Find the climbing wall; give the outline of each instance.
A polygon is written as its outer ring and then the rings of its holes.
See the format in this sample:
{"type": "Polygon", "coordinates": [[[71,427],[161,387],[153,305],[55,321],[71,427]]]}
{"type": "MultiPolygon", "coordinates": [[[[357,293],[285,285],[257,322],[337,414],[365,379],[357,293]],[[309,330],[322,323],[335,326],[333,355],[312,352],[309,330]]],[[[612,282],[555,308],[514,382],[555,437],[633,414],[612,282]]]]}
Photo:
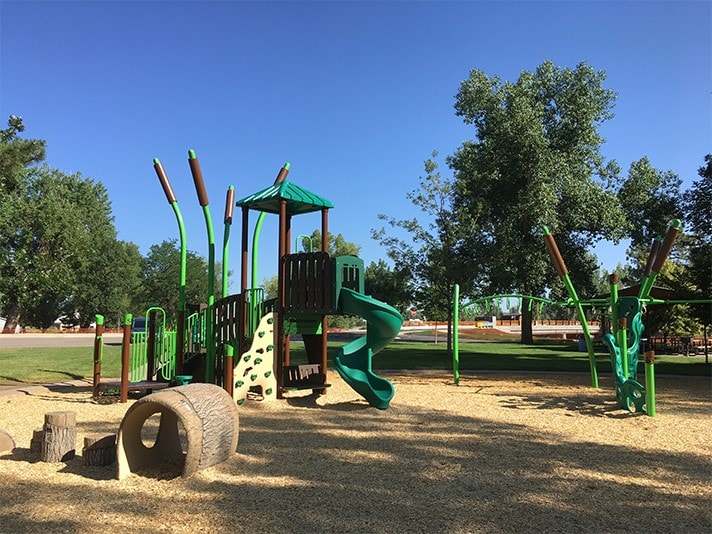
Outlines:
{"type": "Polygon", "coordinates": [[[269,313],[262,318],[255,333],[249,350],[241,355],[234,369],[234,377],[235,383],[233,391],[233,398],[238,405],[243,404],[247,397],[248,391],[254,387],[260,388],[264,400],[276,400],[277,383],[273,368],[275,343],[275,331],[274,327],[275,321],[275,313],[269,313]]]}

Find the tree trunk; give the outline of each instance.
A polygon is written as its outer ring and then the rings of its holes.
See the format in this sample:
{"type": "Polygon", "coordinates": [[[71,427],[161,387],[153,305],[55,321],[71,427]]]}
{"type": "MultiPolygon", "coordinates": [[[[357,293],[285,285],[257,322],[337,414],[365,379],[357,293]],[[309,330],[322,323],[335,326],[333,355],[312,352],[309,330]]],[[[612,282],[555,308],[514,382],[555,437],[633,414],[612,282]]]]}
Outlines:
{"type": "Polygon", "coordinates": [[[520,342],[523,344],[533,344],[532,314],[532,311],[529,306],[530,300],[528,299],[522,299],[522,305],[520,321],[521,321],[521,337],[520,342]]]}
{"type": "Polygon", "coordinates": [[[7,320],[3,332],[14,333],[16,328],[19,323],[21,315],[21,309],[17,303],[11,303],[7,309],[7,320]]]}
{"type": "Polygon", "coordinates": [[[43,440],[41,450],[41,460],[45,462],[61,462],[69,460],[75,456],[76,438],[76,413],[71,411],[62,411],[60,412],[49,412],[45,414],[45,422],[43,428],[43,440]]]}

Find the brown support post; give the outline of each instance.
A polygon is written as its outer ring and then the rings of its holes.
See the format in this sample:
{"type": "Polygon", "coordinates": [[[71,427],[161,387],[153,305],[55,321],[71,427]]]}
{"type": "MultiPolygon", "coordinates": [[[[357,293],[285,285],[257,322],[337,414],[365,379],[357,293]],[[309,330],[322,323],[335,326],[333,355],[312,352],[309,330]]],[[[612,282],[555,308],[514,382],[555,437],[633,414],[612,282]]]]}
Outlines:
{"type": "MultiPolygon", "coordinates": [[[[323,314],[322,319],[321,350],[321,380],[324,385],[327,381],[327,359],[328,349],[327,345],[328,339],[328,316],[323,314]]],[[[329,230],[328,225],[328,208],[323,208],[321,213],[322,217],[322,242],[321,247],[324,252],[329,252],[328,239],[328,234],[329,230]]],[[[327,391],[326,389],[321,389],[318,394],[325,395],[327,391]]],[[[332,294],[332,300],[331,307],[334,308],[336,303],[332,302],[336,296],[332,294]]],[[[327,286],[331,285],[331,281],[327,281],[327,286]]]]}
{"type": "Polygon", "coordinates": [[[239,341],[237,349],[238,351],[238,359],[243,351],[248,349],[248,341],[246,336],[247,328],[247,299],[246,292],[248,288],[248,276],[249,254],[248,250],[249,242],[248,232],[249,222],[249,208],[243,206],[242,212],[241,247],[241,283],[240,308],[239,341]]]}
{"type": "Polygon", "coordinates": [[[122,347],[120,398],[120,403],[126,403],[128,399],[128,389],[129,373],[130,353],[131,327],[132,315],[127,313],[124,317],[122,347]]]}
{"type": "Polygon", "coordinates": [[[286,248],[285,244],[286,238],[287,214],[287,202],[283,198],[280,202],[279,225],[278,262],[278,285],[277,308],[277,349],[275,363],[275,371],[278,387],[277,398],[283,398],[282,386],[283,388],[284,348],[285,344],[284,339],[284,289],[285,285],[283,264],[286,248]]]}
{"type": "MultiPolygon", "coordinates": [[[[291,217],[288,213],[286,216],[286,226],[284,250],[285,256],[291,254],[291,217]]],[[[289,335],[285,335],[284,340],[284,365],[289,366],[291,362],[290,353],[290,339],[289,335]]],[[[288,281],[285,278],[283,289],[283,296],[286,302],[286,285],[288,281]]]]}
{"type": "Polygon", "coordinates": [[[243,206],[242,211],[242,221],[241,244],[241,292],[244,293],[247,288],[248,282],[248,263],[249,261],[248,244],[249,208],[243,206]]]}
{"type": "Polygon", "coordinates": [[[96,315],[96,325],[94,347],[94,357],[93,380],[93,396],[98,397],[99,393],[101,374],[101,362],[103,350],[104,317],[101,315],[96,315]]]}

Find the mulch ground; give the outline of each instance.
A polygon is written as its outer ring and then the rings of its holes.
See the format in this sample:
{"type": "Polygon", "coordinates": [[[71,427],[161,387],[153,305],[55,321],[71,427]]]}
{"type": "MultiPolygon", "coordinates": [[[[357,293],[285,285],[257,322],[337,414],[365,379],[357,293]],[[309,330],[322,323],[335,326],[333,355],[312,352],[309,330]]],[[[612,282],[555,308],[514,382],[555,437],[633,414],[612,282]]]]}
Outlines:
{"type": "Polygon", "coordinates": [[[318,398],[301,396],[271,403],[251,401],[240,407],[240,439],[236,456],[185,479],[177,475],[180,466],[158,465],[115,481],[115,467],[84,467],[80,454],[84,434],[116,431],[129,405],[106,398],[93,401],[87,388],[65,388],[61,391],[35,390],[27,394],[0,396],[0,427],[14,438],[17,448],[0,453],[0,532],[360,532],[584,532],[710,532],[712,528],[712,392],[710,378],[657,377],[657,418],[628,413],[616,407],[611,376],[602,376],[600,390],[590,388],[587,375],[537,374],[483,374],[462,376],[460,386],[453,386],[451,376],[437,373],[388,373],[397,393],[388,411],[373,410],[334,373],[328,395],[318,398]],[[41,427],[44,413],[62,410],[77,412],[77,456],[65,463],[42,463],[28,451],[33,429],[41,427]]]}

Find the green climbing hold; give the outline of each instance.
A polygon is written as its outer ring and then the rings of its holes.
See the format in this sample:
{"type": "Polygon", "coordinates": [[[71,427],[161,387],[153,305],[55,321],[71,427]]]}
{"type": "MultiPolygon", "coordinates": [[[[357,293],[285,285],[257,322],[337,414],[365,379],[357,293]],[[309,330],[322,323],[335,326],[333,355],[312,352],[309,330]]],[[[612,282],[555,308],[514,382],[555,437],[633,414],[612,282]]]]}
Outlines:
{"type": "Polygon", "coordinates": [[[264,377],[267,378],[271,377],[272,371],[268,371],[264,373],[264,377]]]}
{"type": "Polygon", "coordinates": [[[242,405],[245,401],[244,397],[243,399],[240,399],[236,401],[237,406],[238,405],[242,405]]]}
{"type": "Polygon", "coordinates": [[[253,374],[250,376],[251,380],[251,381],[255,381],[258,377],[258,375],[257,374],[253,374]]]}
{"type": "Polygon", "coordinates": [[[264,361],[260,358],[256,358],[254,362],[256,364],[254,365],[258,365],[264,361]]]}
{"type": "Polygon", "coordinates": [[[247,362],[250,360],[251,356],[248,354],[247,354],[243,357],[243,361],[246,362],[247,362]]]}
{"type": "Polygon", "coordinates": [[[258,337],[262,338],[263,336],[264,338],[265,333],[264,331],[260,331],[259,333],[258,331],[258,337]]]}
{"type": "Polygon", "coordinates": [[[236,383],[236,387],[240,388],[241,387],[244,385],[244,382],[240,380],[239,379],[236,383]]]}
{"type": "Polygon", "coordinates": [[[267,351],[272,351],[274,348],[274,346],[270,344],[270,345],[267,346],[267,351]]]}
{"type": "Polygon", "coordinates": [[[267,322],[268,324],[272,324],[274,323],[274,319],[271,317],[269,318],[268,318],[267,322]]]}
{"type": "Polygon", "coordinates": [[[272,388],[268,388],[265,390],[265,394],[268,395],[272,394],[272,388]]]}

